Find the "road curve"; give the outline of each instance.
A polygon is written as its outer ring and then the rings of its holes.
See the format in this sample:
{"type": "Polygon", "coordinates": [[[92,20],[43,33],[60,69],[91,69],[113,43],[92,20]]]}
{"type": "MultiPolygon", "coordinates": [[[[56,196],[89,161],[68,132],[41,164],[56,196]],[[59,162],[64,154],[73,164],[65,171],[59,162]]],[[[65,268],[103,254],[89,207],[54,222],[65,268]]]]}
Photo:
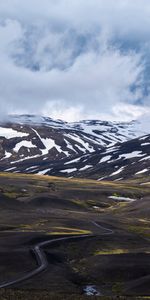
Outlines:
{"type": "Polygon", "coordinates": [[[101,234],[102,235],[109,235],[114,234],[114,231],[105,227],[94,221],[91,221],[91,223],[95,225],[97,227],[106,231],[108,232],[101,234]]]}
{"type": "MultiPolygon", "coordinates": [[[[45,246],[56,243],[57,242],[75,239],[90,237],[94,236],[92,234],[90,235],[85,235],[75,236],[65,237],[53,239],[49,241],[46,241],[39,243],[32,248],[32,251],[35,255],[38,266],[37,268],[32,271],[31,271],[20,278],[7,282],[4,283],[0,285],[0,288],[5,288],[10,287],[14,285],[25,281],[37,275],[43,271],[48,267],[48,262],[44,251],[42,248],[45,246]]],[[[114,231],[106,228],[98,224],[98,223],[94,221],[90,222],[95,225],[95,226],[107,231],[106,233],[100,234],[103,235],[109,235],[114,233],[114,231]]]]}
{"type": "Polygon", "coordinates": [[[48,264],[48,262],[45,254],[42,248],[43,247],[47,245],[53,244],[56,242],[63,241],[80,238],[83,238],[88,237],[93,235],[81,235],[79,236],[75,236],[59,238],[48,241],[45,241],[38,244],[32,248],[32,251],[35,255],[38,266],[37,268],[21,277],[21,278],[4,283],[0,285],[0,288],[12,287],[11,286],[22,282],[29,279],[38,274],[47,268],[48,264]]]}

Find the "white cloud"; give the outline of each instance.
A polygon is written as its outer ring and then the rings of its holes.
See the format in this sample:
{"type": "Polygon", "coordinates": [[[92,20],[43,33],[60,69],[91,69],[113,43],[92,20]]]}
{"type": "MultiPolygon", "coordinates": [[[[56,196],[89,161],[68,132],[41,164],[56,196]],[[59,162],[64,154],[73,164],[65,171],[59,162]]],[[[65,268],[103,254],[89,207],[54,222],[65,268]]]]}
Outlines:
{"type": "Polygon", "coordinates": [[[134,120],[137,119],[141,118],[145,115],[150,115],[150,108],[148,107],[142,107],[137,105],[127,104],[121,104],[113,107],[111,119],[126,121],[134,120]]]}
{"type": "Polygon", "coordinates": [[[1,57],[0,57],[1,59],[4,54],[7,58],[6,54],[7,56],[10,50],[9,47],[11,47],[12,43],[13,43],[19,39],[22,38],[23,32],[20,24],[18,21],[6,19],[1,25],[0,28],[0,42],[1,40],[0,47],[0,51],[1,57]]]}
{"type": "Polygon", "coordinates": [[[150,0],[138,0],[134,1],[124,0],[55,0],[29,0],[24,1],[16,0],[0,0],[0,61],[1,65],[0,72],[0,104],[3,112],[14,112],[18,111],[36,113],[44,113],[54,117],[70,120],[93,117],[122,118],[123,114],[126,119],[139,117],[140,106],[136,103],[142,99],[146,106],[149,106],[149,97],[143,93],[143,87],[145,83],[144,73],[146,62],[143,58],[143,47],[149,43],[150,25],[150,0]],[[119,49],[119,45],[123,42],[125,49],[119,49]],[[141,48],[137,51],[140,42],[141,48]]]}
{"type": "Polygon", "coordinates": [[[42,112],[43,115],[47,116],[47,115],[51,116],[51,118],[63,120],[69,122],[79,121],[87,117],[84,113],[83,107],[79,105],[77,106],[66,106],[65,102],[61,101],[48,102],[43,109],[42,112]]]}
{"type": "Polygon", "coordinates": [[[53,69],[48,72],[41,71],[35,72],[15,65],[8,61],[1,65],[0,80],[4,83],[0,87],[0,92],[1,96],[8,105],[13,105],[24,109],[28,106],[29,111],[39,111],[49,101],[63,103],[65,102],[67,106],[77,106],[81,103],[84,107],[84,111],[97,112],[98,109],[105,111],[111,111],[111,107],[117,102],[126,101],[126,100],[130,101],[138,99],[141,93],[140,87],[136,90],[136,94],[130,91],[130,86],[139,82],[139,79],[142,68],[139,64],[139,58],[136,54],[124,55],[114,50],[108,50],[100,54],[90,53],[81,55],[69,69],[65,70],[59,70],[53,69]]]}

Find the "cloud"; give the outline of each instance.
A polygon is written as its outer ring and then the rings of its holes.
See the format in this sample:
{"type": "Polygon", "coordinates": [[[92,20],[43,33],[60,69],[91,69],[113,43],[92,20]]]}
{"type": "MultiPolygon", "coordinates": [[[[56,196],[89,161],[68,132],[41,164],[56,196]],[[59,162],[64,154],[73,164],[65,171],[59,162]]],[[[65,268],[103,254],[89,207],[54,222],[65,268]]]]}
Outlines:
{"type": "Polygon", "coordinates": [[[0,99],[1,113],[12,113],[17,112],[42,113],[68,120],[73,120],[81,118],[99,118],[130,119],[139,117],[140,105],[143,114],[149,105],[149,93],[148,64],[149,60],[150,8],[149,0],[138,0],[134,1],[124,0],[71,0],[45,0],[41,1],[35,0],[26,1],[14,0],[1,0],[0,5],[0,61],[1,65],[0,72],[0,99]],[[128,108],[131,112],[132,107],[132,113],[128,113],[128,108]]]}

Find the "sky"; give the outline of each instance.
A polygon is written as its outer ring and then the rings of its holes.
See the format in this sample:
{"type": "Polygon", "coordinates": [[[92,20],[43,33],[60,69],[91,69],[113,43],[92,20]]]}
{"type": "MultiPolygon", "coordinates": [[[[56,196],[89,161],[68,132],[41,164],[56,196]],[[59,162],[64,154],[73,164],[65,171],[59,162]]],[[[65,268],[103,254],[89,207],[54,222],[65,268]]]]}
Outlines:
{"type": "Polygon", "coordinates": [[[94,119],[128,121],[150,115],[150,0],[144,0],[29,0],[0,0],[0,117],[13,113],[19,113],[40,114],[69,121],[77,121],[83,119],[94,119]]]}

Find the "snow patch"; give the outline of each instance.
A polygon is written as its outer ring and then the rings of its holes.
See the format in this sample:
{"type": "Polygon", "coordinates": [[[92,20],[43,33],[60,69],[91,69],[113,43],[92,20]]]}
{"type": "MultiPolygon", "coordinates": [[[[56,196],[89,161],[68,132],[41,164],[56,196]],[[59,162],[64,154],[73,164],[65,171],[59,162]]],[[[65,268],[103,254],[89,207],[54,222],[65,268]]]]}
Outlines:
{"type": "Polygon", "coordinates": [[[145,169],[140,171],[136,173],[134,174],[136,175],[146,173],[148,170],[149,169],[145,169]]]}
{"type": "Polygon", "coordinates": [[[143,158],[139,161],[150,160],[150,156],[147,156],[143,158]]]}
{"type": "Polygon", "coordinates": [[[72,168],[72,169],[61,170],[60,172],[65,173],[71,173],[77,171],[77,169],[76,168],[72,168]]]}
{"type": "Polygon", "coordinates": [[[75,159],[74,159],[68,162],[64,163],[64,165],[73,164],[71,163],[77,162],[82,158],[80,157],[75,159]]]}
{"type": "Polygon", "coordinates": [[[27,171],[34,169],[37,169],[39,167],[37,166],[31,166],[33,167],[26,168],[26,172],[27,171]]]}
{"type": "Polygon", "coordinates": [[[142,143],[141,146],[145,146],[150,145],[150,143],[142,143]]]}
{"type": "Polygon", "coordinates": [[[11,129],[13,128],[8,128],[0,127],[0,136],[5,137],[7,139],[9,139],[19,137],[24,137],[30,135],[28,134],[23,132],[19,132],[15,130],[11,129]]]}
{"type": "Polygon", "coordinates": [[[40,171],[36,174],[40,175],[44,175],[52,169],[46,169],[41,171],[40,171]]]}
{"type": "Polygon", "coordinates": [[[39,157],[39,155],[34,155],[36,156],[29,156],[15,161],[11,161],[10,164],[13,164],[27,160],[28,160],[39,157]]]}
{"type": "Polygon", "coordinates": [[[19,151],[21,147],[32,148],[36,148],[36,146],[31,143],[33,142],[24,140],[16,144],[15,148],[13,149],[16,153],[17,152],[19,151]]]}
{"type": "Polygon", "coordinates": [[[112,173],[110,176],[114,176],[120,173],[124,170],[125,167],[121,167],[120,169],[112,173]]]}
{"type": "Polygon", "coordinates": [[[91,165],[87,165],[79,169],[80,171],[84,171],[84,170],[94,167],[91,165]]]}
{"type": "MultiPolygon", "coordinates": [[[[91,153],[94,152],[94,148],[90,146],[88,142],[85,142],[82,138],[77,135],[73,134],[75,135],[71,134],[73,135],[67,134],[64,136],[68,137],[76,142],[82,146],[79,147],[83,150],[82,151],[84,150],[84,153],[87,149],[88,151],[89,152],[91,153]]],[[[78,147],[80,146],[78,145],[77,145],[78,147]]]]}
{"type": "Polygon", "coordinates": [[[107,198],[120,201],[126,201],[129,202],[127,201],[131,202],[136,201],[136,199],[124,197],[114,196],[110,196],[107,198]]]}
{"type": "Polygon", "coordinates": [[[6,151],[5,150],[5,155],[1,160],[1,161],[6,159],[10,158],[12,154],[6,151]]]}
{"type": "Polygon", "coordinates": [[[13,168],[9,168],[4,171],[7,172],[8,172],[13,170],[17,168],[15,167],[11,167],[13,168]]]}
{"type": "Polygon", "coordinates": [[[110,156],[106,156],[101,159],[99,163],[101,163],[106,162],[110,160],[112,156],[108,155],[110,156]]]}
{"type": "Polygon", "coordinates": [[[128,159],[137,157],[141,157],[145,155],[146,154],[141,154],[142,151],[134,151],[130,153],[121,154],[119,157],[119,159],[122,158],[128,159]]]}
{"type": "Polygon", "coordinates": [[[105,177],[102,177],[97,180],[98,181],[103,181],[101,180],[106,179],[106,175],[105,177]]]}
{"type": "Polygon", "coordinates": [[[69,155],[68,151],[63,151],[60,146],[56,144],[54,140],[50,138],[42,138],[37,131],[38,130],[36,130],[32,128],[33,132],[34,131],[41,141],[45,148],[46,149],[40,149],[42,153],[42,155],[47,155],[52,148],[54,148],[60,153],[65,153],[67,157],[68,155],[69,157],[69,155]]]}

